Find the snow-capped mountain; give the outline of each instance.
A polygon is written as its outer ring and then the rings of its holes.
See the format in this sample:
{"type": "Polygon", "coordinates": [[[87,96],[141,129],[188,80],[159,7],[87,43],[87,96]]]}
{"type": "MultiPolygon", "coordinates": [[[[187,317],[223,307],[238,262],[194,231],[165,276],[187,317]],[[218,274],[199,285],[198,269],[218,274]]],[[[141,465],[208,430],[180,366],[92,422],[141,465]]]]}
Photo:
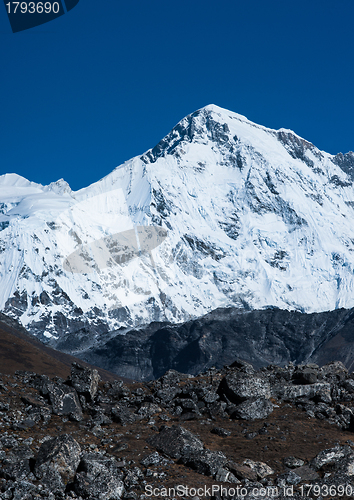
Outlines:
{"type": "Polygon", "coordinates": [[[333,156],[320,150],[290,130],[272,130],[253,123],[241,115],[210,105],[186,117],[153,149],[124,163],[107,176],[89,187],[74,193],[63,179],[44,187],[13,174],[0,176],[0,310],[17,319],[32,332],[56,345],[62,335],[76,331],[78,346],[90,343],[93,336],[122,327],[143,325],[155,321],[180,322],[200,316],[218,307],[232,306],[253,309],[275,306],[283,309],[313,312],[354,307],[354,153],[333,156]]]}

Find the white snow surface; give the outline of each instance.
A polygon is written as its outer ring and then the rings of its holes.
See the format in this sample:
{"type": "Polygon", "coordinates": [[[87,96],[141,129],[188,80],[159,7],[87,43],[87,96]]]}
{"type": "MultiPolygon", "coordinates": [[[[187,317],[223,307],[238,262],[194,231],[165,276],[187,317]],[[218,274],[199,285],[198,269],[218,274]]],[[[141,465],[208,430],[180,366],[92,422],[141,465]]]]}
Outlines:
{"type": "Polygon", "coordinates": [[[275,131],[251,122],[241,115],[210,105],[186,117],[153,149],[124,163],[107,176],[86,188],[73,192],[63,179],[44,187],[14,174],[0,176],[0,309],[21,321],[30,331],[54,339],[80,328],[83,322],[94,327],[98,322],[109,330],[127,326],[137,326],[158,320],[179,322],[200,316],[217,307],[235,306],[255,309],[271,306],[310,313],[354,306],[354,190],[352,180],[334,162],[332,157],[285,128],[275,131]],[[132,229],[138,226],[160,226],[168,230],[167,238],[152,250],[105,269],[94,266],[90,274],[74,274],[64,270],[63,262],[74,251],[97,240],[132,229]]]}

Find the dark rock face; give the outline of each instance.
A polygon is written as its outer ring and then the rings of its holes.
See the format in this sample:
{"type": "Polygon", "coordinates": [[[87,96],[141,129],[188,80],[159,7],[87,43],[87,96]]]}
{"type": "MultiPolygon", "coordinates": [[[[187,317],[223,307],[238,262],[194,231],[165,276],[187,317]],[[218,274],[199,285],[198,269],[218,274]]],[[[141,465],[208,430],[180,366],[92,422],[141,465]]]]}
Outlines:
{"type": "Polygon", "coordinates": [[[345,154],[341,153],[339,153],[331,160],[337,165],[345,172],[354,180],[354,154],[353,152],[349,152],[345,154]]]}
{"type": "Polygon", "coordinates": [[[292,157],[296,159],[300,159],[305,162],[308,166],[313,167],[315,163],[305,154],[309,151],[317,156],[319,153],[316,149],[313,144],[297,136],[291,132],[285,131],[277,131],[276,134],[278,139],[284,146],[292,157]]]}
{"type": "Polygon", "coordinates": [[[38,453],[35,465],[34,472],[35,476],[50,487],[55,491],[63,491],[68,483],[73,481],[76,471],[80,461],[81,447],[71,435],[62,435],[57,438],[51,439],[43,443],[38,453]]]}
{"type": "MultiPolygon", "coordinates": [[[[163,323],[153,323],[144,329],[128,331],[125,335],[111,333],[109,341],[103,340],[80,355],[83,359],[123,376],[137,380],[147,380],[160,377],[170,369],[195,375],[208,369],[213,366],[220,368],[233,362],[236,357],[240,357],[257,368],[271,364],[284,365],[292,361],[298,364],[315,363],[322,365],[333,360],[333,348],[337,360],[342,361],[348,369],[353,369],[354,349],[352,334],[354,326],[354,310],[340,309],[323,313],[305,314],[298,312],[275,309],[248,311],[232,308],[215,310],[202,318],[178,325],[163,323]]],[[[315,382],[313,368],[309,365],[306,371],[298,372],[297,376],[300,384],[310,384],[315,382]]]]}

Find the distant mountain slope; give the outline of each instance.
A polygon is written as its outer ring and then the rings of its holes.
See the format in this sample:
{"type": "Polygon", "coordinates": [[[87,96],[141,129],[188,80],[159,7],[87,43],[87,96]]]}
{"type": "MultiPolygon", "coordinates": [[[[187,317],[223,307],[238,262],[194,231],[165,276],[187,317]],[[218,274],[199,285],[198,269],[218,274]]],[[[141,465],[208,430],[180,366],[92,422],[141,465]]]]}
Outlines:
{"type": "Polygon", "coordinates": [[[109,332],[119,328],[136,327],[156,321],[182,322],[199,317],[218,307],[234,307],[252,310],[271,306],[308,313],[354,307],[354,225],[353,153],[329,155],[285,128],[275,131],[253,123],[241,115],[210,105],[186,117],[156,146],[140,157],[133,158],[93,185],[74,193],[63,180],[45,187],[12,174],[0,177],[0,309],[18,320],[32,333],[54,346],[62,343],[61,338],[73,334],[81,350],[93,346],[97,337],[106,338],[109,332]],[[150,226],[161,229],[166,237],[160,238],[148,231],[150,226]]]}

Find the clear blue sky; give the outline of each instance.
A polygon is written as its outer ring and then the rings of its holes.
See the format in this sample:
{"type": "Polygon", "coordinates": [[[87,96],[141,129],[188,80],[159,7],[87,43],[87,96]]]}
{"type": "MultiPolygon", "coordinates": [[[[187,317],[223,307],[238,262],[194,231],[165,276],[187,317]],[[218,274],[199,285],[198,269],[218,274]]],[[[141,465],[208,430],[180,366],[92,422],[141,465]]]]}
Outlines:
{"type": "Polygon", "coordinates": [[[272,128],[290,128],[320,148],[333,154],[354,149],[353,121],[354,113],[354,0],[296,0],[217,0],[182,0],[175,2],[164,0],[81,0],[73,10],[56,20],[33,29],[12,34],[4,6],[0,6],[1,72],[0,117],[0,174],[14,172],[44,185],[63,177],[76,190],[98,180],[124,161],[153,147],[184,116],[207,104],[213,103],[244,115],[251,120],[272,128]]]}

